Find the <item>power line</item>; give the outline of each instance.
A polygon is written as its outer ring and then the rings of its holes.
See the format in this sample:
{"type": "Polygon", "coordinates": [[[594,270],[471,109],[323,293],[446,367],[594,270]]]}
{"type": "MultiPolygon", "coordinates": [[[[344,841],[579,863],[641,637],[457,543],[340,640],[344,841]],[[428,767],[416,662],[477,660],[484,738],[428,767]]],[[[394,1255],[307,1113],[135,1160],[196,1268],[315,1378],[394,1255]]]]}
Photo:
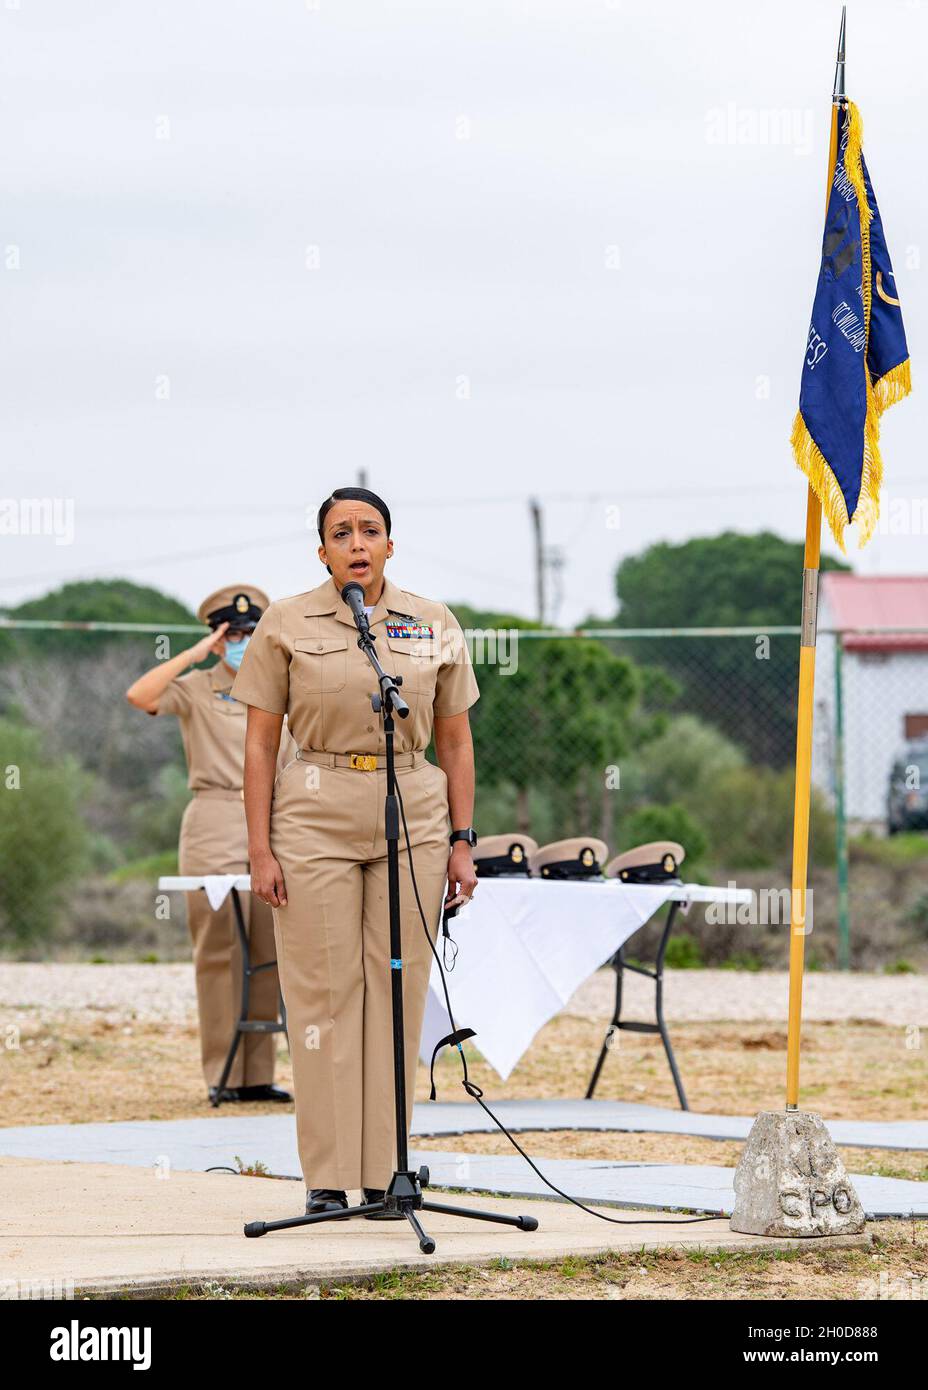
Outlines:
{"type": "MultiPolygon", "coordinates": [[[[254,540],[248,540],[183,552],[108,562],[105,569],[111,572],[120,570],[130,573],[136,570],[158,566],[170,567],[186,560],[197,560],[232,554],[240,555],[252,551],[307,540],[306,533],[297,537],[280,535],[254,540]]],[[[25,583],[68,583],[86,577],[102,578],[100,564],[71,570],[65,574],[49,571],[3,577],[3,586],[25,583]]],[[[449,565],[449,553],[438,556],[403,543],[403,553],[459,574],[469,579],[486,583],[489,577],[485,569],[481,570],[456,563],[449,565]]],[[[502,575],[495,575],[494,582],[507,588],[528,591],[533,587],[522,579],[508,579],[502,575]]]]}
{"type": "MultiPolygon", "coordinates": [[[[130,571],[250,552],[302,542],[314,543],[314,536],[307,530],[296,534],[277,534],[259,539],[245,538],[220,545],[107,562],[106,571],[130,571]]],[[[603,501],[614,504],[632,500],[667,500],[667,489],[630,491],[618,489],[612,492],[570,493],[536,493],[534,503],[548,502],[587,506],[587,514],[566,544],[568,551],[585,524],[592,506],[603,501]]],[[[100,577],[100,565],[80,567],[65,574],[49,570],[3,576],[3,587],[27,583],[65,583],[89,577],[100,577]]],[[[674,500],[713,495],[751,494],[795,491],[791,484],[760,486],[741,484],[673,491],[674,500]]],[[[181,515],[190,518],[190,506],[182,507],[81,508],[85,515],[123,517],[139,514],[164,517],[181,515]]],[[[512,505],[525,506],[525,494],[454,498],[454,508],[512,505]]],[[[393,506],[406,509],[429,507],[447,511],[449,498],[424,499],[420,496],[413,499],[399,499],[393,506]]],[[[247,517],[293,514],[297,504],[276,504],[268,507],[247,507],[247,517]]],[[[534,596],[536,609],[539,601],[536,584],[520,579],[510,579],[497,575],[495,581],[534,596]]],[[[448,568],[449,554],[435,556],[402,543],[405,553],[448,568]]],[[[467,578],[485,582],[488,578],[486,570],[473,569],[454,561],[452,569],[467,578]]],[[[221,508],[210,506],[209,515],[243,515],[242,505],[221,508]]],[[[924,481],[915,477],[895,479],[896,484],[924,481]]]]}
{"type": "MultiPolygon", "coordinates": [[[[787,482],[762,484],[754,482],[694,486],[683,488],[670,484],[659,488],[633,489],[618,487],[609,491],[532,493],[541,502],[578,505],[590,505],[597,502],[620,503],[627,500],[666,500],[669,492],[676,499],[795,492],[795,482],[787,482]]],[[[527,495],[522,493],[477,496],[425,497],[396,498],[391,501],[391,508],[420,509],[425,508],[446,509],[452,501],[456,508],[510,505],[525,506],[527,495]]],[[[147,506],[105,507],[81,506],[82,513],[89,516],[120,517],[135,515],[158,516],[190,516],[191,510],[188,504],[183,506],[147,506]]],[[[302,502],[281,503],[265,506],[247,505],[248,517],[292,515],[295,510],[305,510],[309,504],[302,502]]],[[[208,503],[209,515],[242,515],[243,505],[218,506],[208,503]]],[[[913,475],[893,478],[894,485],[925,484],[924,476],[913,475]]]]}
{"type": "MultiPolygon", "coordinates": [[[[104,567],[109,570],[132,570],[160,565],[168,566],[187,560],[194,560],[229,554],[239,554],[250,550],[263,549],[306,540],[306,534],[302,533],[299,537],[278,535],[256,540],[242,540],[215,547],[203,547],[190,551],[168,553],[157,556],[110,561],[104,567]]],[[[68,582],[72,579],[84,576],[100,576],[101,565],[97,564],[74,570],[67,575],[48,571],[4,577],[4,584],[35,582],[68,582]]]]}

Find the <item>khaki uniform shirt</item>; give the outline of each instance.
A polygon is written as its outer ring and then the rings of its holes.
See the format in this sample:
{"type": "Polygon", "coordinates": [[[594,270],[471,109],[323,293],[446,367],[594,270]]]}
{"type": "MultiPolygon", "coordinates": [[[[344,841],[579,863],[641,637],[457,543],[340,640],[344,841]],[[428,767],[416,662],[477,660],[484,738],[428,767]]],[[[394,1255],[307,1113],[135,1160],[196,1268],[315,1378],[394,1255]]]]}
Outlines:
{"type": "MultiPolygon", "coordinates": [[[[380,716],[373,711],[370,696],[379,689],[374,669],[357,644],[358,632],[351,612],[330,577],[315,590],[271,603],[254,632],[231,688],[235,699],[274,713],[287,714],[291,733],[300,748],[332,753],[382,753],[385,749],[380,716]]],[[[424,751],[430,743],[435,716],[447,717],[466,711],[480,695],[461,627],[446,605],[399,589],[385,578],[383,594],[368,618],[378,658],[386,673],[403,677],[399,692],[411,710],[406,718],[395,718],[397,752],[424,751]]]]}
{"type": "MultiPolygon", "coordinates": [[[[243,787],[246,721],[246,706],[230,695],[234,674],[222,660],[207,670],[197,669],[176,678],[160,696],[156,715],[173,714],[179,718],[188,770],[188,785],[191,790],[223,789],[241,792],[243,787]]],[[[296,748],[286,726],[282,727],[278,769],[295,756],[296,748]]]]}

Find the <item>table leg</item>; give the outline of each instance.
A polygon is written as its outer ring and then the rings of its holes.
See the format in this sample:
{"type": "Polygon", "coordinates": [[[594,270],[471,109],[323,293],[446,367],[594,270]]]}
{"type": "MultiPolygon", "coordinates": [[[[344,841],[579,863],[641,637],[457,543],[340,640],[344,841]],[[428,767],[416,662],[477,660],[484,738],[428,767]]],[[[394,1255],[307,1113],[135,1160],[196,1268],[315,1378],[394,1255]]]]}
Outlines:
{"type": "Polygon", "coordinates": [[[235,1027],[231,1044],[216,1091],[216,1097],[213,1103],[215,1109],[221,1102],[221,1098],[226,1086],[242,1036],[240,1024],[248,1018],[251,970],[248,937],[243,918],[241,904],[237,889],[233,887],[231,891],[235,921],[240,943],[242,964],[242,987],[240,1015],[235,1027]]]}
{"type": "Polygon", "coordinates": [[[664,1017],[663,1006],[663,975],[665,954],[680,905],[675,900],[670,906],[658,948],[654,969],[628,964],[624,957],[625,946],[620,947],[610,962],[616,973],[616,990],[614,1011],[586,1092],[586,1099],[592,1099],[616,1032],[625,1029],[636,1032],[660,1034],[681,1109],[688,1110],[688,1104],[664,1017]],[[652,980],[655,985],[655,1023],[640,1023],[621,1020],[624,969],[629,969],[652,980]]]}
{"type": "Polygon", "coordinates": [[[655,1003],[657,1024],[670,1068],[681,1110],[689,1110],[688,1104],[664,1017],[663,1006],[663,983],[664,961],[666,950],[680,905],[678,902],[673,902],[668,913],[658,950],[655,975],[655,1003]]]}
{"type": "Polygon", "coordinates": [[[623,967],[624,969],[621,947],[609,962],[616,974],[616,987],[614,1009],[612,1019],[607,1029],[598,1058],[585,1095],[585,1099],[592,1099],[605,1061],[611,1048],[616,1029],[620,1026],[622,1001],[623,967]]]}

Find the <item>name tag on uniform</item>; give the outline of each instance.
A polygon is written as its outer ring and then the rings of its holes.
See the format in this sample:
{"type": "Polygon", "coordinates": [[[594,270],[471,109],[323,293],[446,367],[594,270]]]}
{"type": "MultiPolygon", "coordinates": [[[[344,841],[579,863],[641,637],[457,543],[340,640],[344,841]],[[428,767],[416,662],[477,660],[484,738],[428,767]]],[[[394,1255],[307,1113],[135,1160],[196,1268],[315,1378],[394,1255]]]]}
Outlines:
{"type": "Polygon", "coordinates": [[[394,638],[421,639],[434,639],[433,626],[412,620],[405,620],[399,621],[393,620],[386,623],[387,636],[394,638]]]}

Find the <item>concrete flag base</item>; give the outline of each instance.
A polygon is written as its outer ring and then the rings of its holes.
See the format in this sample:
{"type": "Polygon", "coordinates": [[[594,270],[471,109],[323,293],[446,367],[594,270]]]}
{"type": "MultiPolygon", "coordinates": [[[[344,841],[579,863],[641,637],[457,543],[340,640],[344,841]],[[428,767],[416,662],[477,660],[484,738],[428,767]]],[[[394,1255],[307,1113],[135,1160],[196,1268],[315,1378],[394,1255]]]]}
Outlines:
{"type": "Polygon", "coordinates": [[[730,1222],[732,1231],[750,1234],[799,1237],[856,1234],[865,1228],[865,1214],[821,1116],[813,1113],[779,1111],[758,1113],[734,1175],[735,1203],[730,1222]]]}

